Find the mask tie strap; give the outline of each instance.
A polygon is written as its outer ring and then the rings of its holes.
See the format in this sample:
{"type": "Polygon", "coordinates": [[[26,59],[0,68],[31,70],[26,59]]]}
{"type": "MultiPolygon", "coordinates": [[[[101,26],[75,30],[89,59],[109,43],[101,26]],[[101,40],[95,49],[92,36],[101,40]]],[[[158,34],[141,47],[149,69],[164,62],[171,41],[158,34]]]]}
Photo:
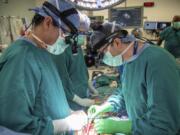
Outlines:
{"type": "Polygon", "coordinates": [[[38,38],[35,34],[31,33],[31,36],[38,42],[40,42],[36,45],[40,48],[47,48],[47,46],[42,40],[38,38]]]}
{"type": "Polygon", "coordinates": [[[135,40],[134,45],[133,55],[136,55],[137,54],[138,46],[138,42],[136,41],[135,40]]]}
{"type": "Polygon", "coordinates": [[[133,41],[120,55],[122,55],[123,56],[127,51],[134,43],[133,41]]]}

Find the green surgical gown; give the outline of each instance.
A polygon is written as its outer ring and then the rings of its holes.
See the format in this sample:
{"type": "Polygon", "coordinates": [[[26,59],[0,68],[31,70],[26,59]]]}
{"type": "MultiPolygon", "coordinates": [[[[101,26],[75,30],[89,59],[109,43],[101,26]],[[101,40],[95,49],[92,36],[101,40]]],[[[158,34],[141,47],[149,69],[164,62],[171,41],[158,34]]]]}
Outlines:
{"type": "Polygon", "coordinates": [[[174,57],[179,58],[180,56],[180,30],[177,30],[177,31],[172,28],[173,27],[169,27],[167,28],[163,31],[160,33],[160,38],[163,40],[165,40],[164,48],[170,52],[174,57]]]}
{"type": "Polygon", "coordinates": [[[119,110],[123,109],[123,103],[125,102],[126,107],[128,114],[130,120],[132,120],[132,134],[135,135],[180,135],[180,122],[180,78],[175,60],[167,51],[161,48],[153,46],[149,46],[147,45],[141,53],[136,56],[132,59],[125,63],[123,74],[122,87],[122,93],[115,95],[113,95],[107,100],[112,103],[115,109],[119,110]]]}
{"type": "Polygon", "coordinates": [[[88,96],[88,77],[88,72],[84,59],[83,53],[81,47],[78,48],[78,54],[73,55],[72,52],[71,46],[69,46],[65,51],[63,54],[57,55],[52,55],[52,57],[57,67],[59,74],[60,78],[61,78],[64,89],[68,100],[69,105],[71,109],[76,110],[83,109],[83,107],[72,101],[75,94],[82,98],[87,98],[88,96]]]}
{"type": "Polygon", "coordinates": [[[70,111],[60,79],[55,66],[49,54],[46,50],[38,48],[30,41],[24,38],[22,38],[14,42],[4,53],[0,58],[0,124],[15,131],[27,133],[30,133],[34,135],[53,135],[53,127],[52,120],[59,119],[67,117],[70,113],[70,111]]]}

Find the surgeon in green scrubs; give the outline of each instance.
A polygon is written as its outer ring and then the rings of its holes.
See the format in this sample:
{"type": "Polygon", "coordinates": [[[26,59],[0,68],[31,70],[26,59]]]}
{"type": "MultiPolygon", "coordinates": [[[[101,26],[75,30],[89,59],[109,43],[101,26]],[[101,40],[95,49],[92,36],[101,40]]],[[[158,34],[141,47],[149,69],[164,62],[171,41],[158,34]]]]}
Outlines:
{"type": "Polygon", "coordinates": [[[164,48],[168,51],[176,58],[180,58],[180,16],[175,16],[173,17],[172,26],[169,27],[164,30],[160,33],[159,42],[158,40],[158,45],[161,45],[162,41],[165,41],[164,46],[164,48]]]}
{"type": "MultiPolygon", "coordinates": [[[[92,86],[91,88],[88,82],[89,77],[87,68],[84,60],[83,51],[81,47],[85,44],[86,36],[81,34],[77,37],[77,46],[78,44],[77,52],[79,53],[72,53],[72,48],[70,45],[65,51],[65,52],[59,55],[52,55],[52,57],[55,63],[59,73],[59,75],[62,81],[63,86],[65,90],[66,96],[68,100],[69,105],[72,110],[80,110],[84,109],[89,106],[93,105],[95,103],[93,99],[89,99],[88,96],[88,92],[92,91],[93,93],[97,94],[97,92],[92,86]]],[[[80,20],[80,24],[79,31],[83,32],[87,32],[89,28],[90,23],[89,19],[86,15],[82,14],[81,13],[80,20]]]]}
{"type": "Polygon", "coordinates": [[[116,59],[120,66],[122,63],[124,66],[122,81],[122,88],[121,92],[115,94],[110,97],[103,105],[99,106],[94,105],[89,108],[88,112],[89,118],[94,119],[94,125],[97,132],[101,134],[104,133],[120,133],[136,135],[180,135],[180,118],[179,120],[180,112],[180,76],[178,72],[178,67],[174,58],[170,53],[163,49],[149,44],[138,41],[134,39],[123,30],[120,30],[117,35],[111,36],[105,35],[107,36],[103,38],[98,40],[98,35],[94,35],[93,39],[98,41],[96,43],[103,39],[106,43],[102,44],[95,44],[92,46],[100,52],[104,52],[104,56],[103,61],[106,61],[108,57],[108,59],[116,59]],[[111,117],[105,119],[101,118],[95,119],[101,114],[105,112],[116,112],[121,111],[124,102],[125,104],[129,119],[123,119],[111,117]],[[116,58],[119,57],[119,60],[116,58]]]}
{"type": "Polygon", "coordinates": [[[59,43],[59,30],[61,27],[65,30],[71,32],[72,29],[65,23],[64,19],[68,20],[74,28],[78,28],[80,23],[78,13],[74,7],[66,1],[62,0],[52,0],[44,2],[42,6],[32,9],[35,13],[35,14],[32,20],[32,29],[29,34],[17,40],[4,52],[0,58],[0,125],[1,125],[15,131],[25,133],[36,135],[50,135],[57,134],[64,135],[66,134],[71,135],[73,130],[79,130],[86,124],[87,118],[84,112],[77,112],[71,113],[64,91],[62,84],[55,66],[50,56],[50,53],[62,53],[60,48],[64,45],[59,43]],[[75,11],[65,16],[61,16],[56,12],[68,12],[68,10],[75,11]],[[59,50],[55,49],[50,49],[58,46],[59,50]],[[46,50],[42,48],[46,46],[46,50]]]}

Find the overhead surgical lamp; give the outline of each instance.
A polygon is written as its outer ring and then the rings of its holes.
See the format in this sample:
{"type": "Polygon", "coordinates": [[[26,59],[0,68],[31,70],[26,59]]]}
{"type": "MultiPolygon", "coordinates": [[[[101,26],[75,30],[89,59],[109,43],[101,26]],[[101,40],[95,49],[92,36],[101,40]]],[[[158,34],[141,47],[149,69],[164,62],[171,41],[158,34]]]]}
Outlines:
{"type": "Polygon", "coordinates": [[[125,1],[126,0],[69,0],[70,2],[78,8],[84,10],[94,10],[92,11],[96,10],[100,10],[110,8],[119,4],[125,1]]]}

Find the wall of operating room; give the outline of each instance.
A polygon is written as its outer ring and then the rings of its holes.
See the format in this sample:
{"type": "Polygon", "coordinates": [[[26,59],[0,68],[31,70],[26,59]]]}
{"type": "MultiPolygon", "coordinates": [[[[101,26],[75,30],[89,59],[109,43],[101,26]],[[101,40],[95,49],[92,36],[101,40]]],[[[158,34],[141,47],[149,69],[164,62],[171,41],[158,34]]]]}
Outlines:
{"type": "MultiPolygon", "coordinates": [[[[171,21],[173,16],[180,13],[180,7],[179,9],[180,1],[180,0],[155,0],[155,6],[153,7],[148,8],[144,8],[144,21],[171,21]]],[[[33,13],[28,11],[27,9],[36,6],[34,5],[39,5],[45,0],[22,0],[21,3],[17,3],[16,0],[8,0],[8,3],[2,3],[0,0],[0,16],[4,15],[5,16],[18,16],[31,18],[33,14],[33,13]]],[[[126,5],[127,7],[136,6],[142,6],[144,1],[145,2],[148,0],[127,0],[126,5]]],[[[108,10],[103,10],[99,11],[96,11],[91,14],[93,15],[100,16],[104,16],[105,19],[109,18],[108,17],[108,10]]],[[[123,3],[117,6],[118,7],[125,7],[125,4],[123,3]]]]}
{"type": "MultiPolygon", "coordinates": [[[[150,8],[145,7],[144,10],[144,21],[171,21],[173,16],[180,13],[180,7],[179,9],[180,1],[180,0],[155,0],[154,3],[155,3],[154,7],[148,7],[150,8]]],[[[149,1],[147,0],[127,0],[126,6],[128,7],[137,6],[142,6],[144,2],[149,1]]],[[[93,15],[100,16],[104,16],[105,19],[108,18],[108,10],[100,10],[102,11],[97,11],[93,12],[93,15]]],[[[125,4],[123,3],[117,6],[115,7],[125,7],[125,4]]]]}
{"type": "Polygon", "coordinates": [[[8,0],[7,3],[5,3],[1,1],[0,2],[0,16],[13,16],[26,17],[30,19],[33,15],[33,13],[27,10],[30,8],[35,7],[35,2],[36,4],[35,0],[21,0],[21,2],[17,2],[16,0],[8,0]]]}

